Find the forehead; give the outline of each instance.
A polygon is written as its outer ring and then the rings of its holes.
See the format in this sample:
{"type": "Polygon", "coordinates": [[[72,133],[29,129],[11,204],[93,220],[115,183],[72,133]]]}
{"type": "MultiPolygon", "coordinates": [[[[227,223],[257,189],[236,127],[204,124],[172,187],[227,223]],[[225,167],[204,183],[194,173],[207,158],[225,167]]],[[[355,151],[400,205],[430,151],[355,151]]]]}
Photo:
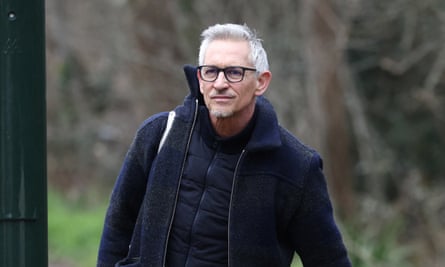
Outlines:
{"type": "Polygon", "coordinates": [[[249,63],[249,58],[250,50],[249,43],[244,40],[215,40],[210,42],[206,50],[204,58],[204,64],[211,65],[223,66],[236,65],[245,65],[249,63]]]}

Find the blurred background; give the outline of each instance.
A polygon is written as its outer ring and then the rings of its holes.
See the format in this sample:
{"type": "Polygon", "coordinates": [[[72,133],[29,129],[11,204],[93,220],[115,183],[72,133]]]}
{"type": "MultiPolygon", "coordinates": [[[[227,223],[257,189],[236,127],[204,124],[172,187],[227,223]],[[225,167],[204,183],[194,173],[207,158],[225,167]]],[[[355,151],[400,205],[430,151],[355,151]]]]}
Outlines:
{"type": "Polygon", "coordinates": [[[105,210],[111,190],[135,131],[143,120],[156,112],[169,110],[180,104],[188,91],[182,70],[183,64],[196,64],[201,31],[214,23],[244,23],[257,30],[268,52],[273,78],[267,97],[273,102],[282,124],[307,144],[321,152],[337,218],[354,266],[445,266],[445,78],[445,2],[441,0],[326,0],[216,1],[173,0],[157,1],[127,0],[66,1],[46,0],[48,164],[49,194],[49,238],[51,267],[94,266],[105,210]]]}

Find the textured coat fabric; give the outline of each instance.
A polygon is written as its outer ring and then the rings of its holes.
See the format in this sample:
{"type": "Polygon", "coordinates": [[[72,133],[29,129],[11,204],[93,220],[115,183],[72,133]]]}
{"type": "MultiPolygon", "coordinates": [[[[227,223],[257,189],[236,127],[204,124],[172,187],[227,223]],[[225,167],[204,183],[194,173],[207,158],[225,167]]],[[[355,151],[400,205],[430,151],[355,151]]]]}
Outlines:
{"type": "MultiPolygon", "coordinates": [[[[303,144],[278,124],[274,110],[268,101],[262,97],[258,97],[256,106],[257,120],[250,139],[240,157],[234,173],[234,181],[229,210],[228,233],[228,256],[229,266],[289,266],[295,251],[299,255],[305,267],[323,266],[340,267],[351,266],[340,234],[334,221],[332,208],[329,198],[325,178],[322,172],[322,161],[316,152],[303,144]]],[[[167,119],[167,113],[161,113],[153,116],[143,123],[136,135],[127,155],[113,191],[106,217],[100,246],[97,267],[115,266],[164,266],[167,244],[171,229],[172,218],[175,211],[178,191],[192,132],[195,124],[198,107],[204,103],[199,90],[195,67],[186,66],[185,70],[191,92],[185,99],[183,104],[175,109],[176,116],[166,141],[157,154],[158,145],[167,119]]]]}
{"type": "Polygon", "coordinates": [[[181,184],[171,232],[169,237],[166,262],[166,266],[202,266],[223,267],[228,265],[228,215],[233,182],[234,171],[241,153],[249,139],[255,120],[254,118],[245,129],[237,135],[227,138],[218,137],[211,124],[207,108],[201,106],[188,154],[184,172],[181,178],[181,184]]]}

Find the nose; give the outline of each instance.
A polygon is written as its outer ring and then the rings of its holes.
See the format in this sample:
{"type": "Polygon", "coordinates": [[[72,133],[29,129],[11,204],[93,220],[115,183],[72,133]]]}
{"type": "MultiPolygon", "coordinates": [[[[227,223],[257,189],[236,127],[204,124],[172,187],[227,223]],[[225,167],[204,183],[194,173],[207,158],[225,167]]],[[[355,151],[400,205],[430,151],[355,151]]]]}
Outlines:
{"type": "Polygon", "coordinates": [[[220,71],[218,74],[217,78],[214,82],[214,85],[215,89],[223,89],[227,87],[228,83],[228,82],[225,76],[223,71],[220,71]]]}

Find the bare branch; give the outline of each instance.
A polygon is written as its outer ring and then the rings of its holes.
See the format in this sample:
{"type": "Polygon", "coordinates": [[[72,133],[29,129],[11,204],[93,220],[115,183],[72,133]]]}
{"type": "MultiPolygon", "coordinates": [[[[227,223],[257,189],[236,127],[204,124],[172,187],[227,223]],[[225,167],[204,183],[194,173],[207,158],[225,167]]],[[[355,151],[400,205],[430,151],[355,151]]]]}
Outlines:
{"type": "Polygon", "coordinates": [[[437,43],[427,43],[422,46],[415,50],[414,50],[400,61],[397,61],[388,57],[381,59],[380,63],[380,67],[385,70],[395,75],[402,75],[408,70],[437,48],[437,43]]]}

